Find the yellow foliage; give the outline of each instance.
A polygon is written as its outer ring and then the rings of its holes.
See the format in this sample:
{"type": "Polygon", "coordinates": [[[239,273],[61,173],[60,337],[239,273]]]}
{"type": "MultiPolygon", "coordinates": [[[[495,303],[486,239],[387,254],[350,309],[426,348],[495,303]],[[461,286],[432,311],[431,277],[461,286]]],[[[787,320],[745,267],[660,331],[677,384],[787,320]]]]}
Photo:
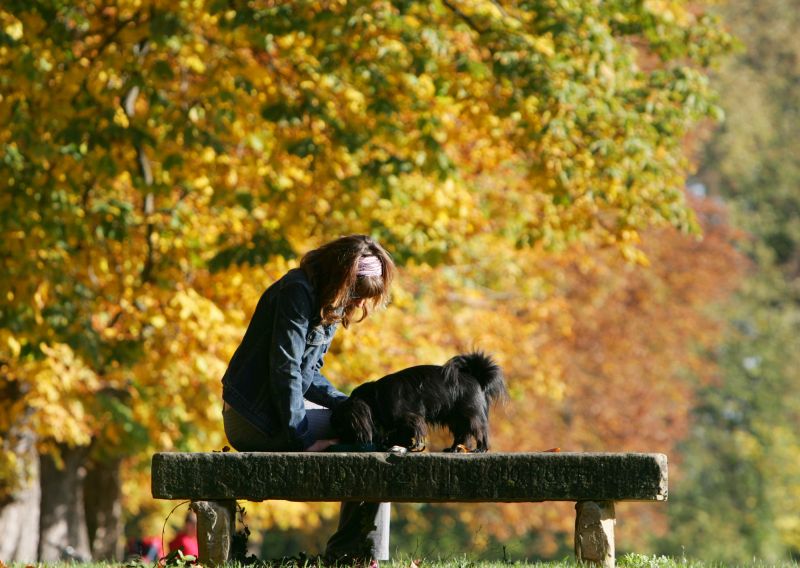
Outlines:
{"type": "MultiPolygon", "coordinates": [[[[690,64],[719,48],[699,33],[690,53],[676,39],[696,20],[679,0],[648,1],[644,8],[653,19],[598,3],[552,3],[554,25],[522,4],[501,5],[488,0],[435,3],[350,2],[244,3],[223,11],[207,0],[129,0],[113,3],[61,3],[46,12],[38,3],[17,3],[0,9],[0,58],[6,78],[0,100],[0,208],[4,212],[0,235],[4,285],[0,298],[0,378],[16,398],[0,408],[0,432],[22,427],[38,434],[40,451],[92,443],[98,455],[125,456],[127,510],[147,509],[147,464],[152,451],[221,449],[220,379],[262,291],[311,248],[343,233],[366,232],[381,240],[402,265],[392,307],[337,337],[324,370],[338,386],[350,386],[409,364],[443,361],[459,351],[478,347],[494,354],[506,371],[513,399],[497,424],[496,448],[515,450],[556,446],[542,436],[525,438],[508,424],[527,417],[530,405],[559,404],[573,396],[565,346],[582,339],[576,297],[592,308],[614,294],[568,294],[577,279],[603,273],[590,257],[607,248],[632,263],[648,263],[638,236],[653,226],[691,227],[694,218],[680,190],[686,166],[680,141],[693,122],[713,113],[704,76],[690,64]],[[671,62],[653,69],[640,68],[637,44],[611,24],[627,17],[653,34],[639,37],[671,62]]],[[[303,516],[334,514],[333,506],[277,504],[270,521],[299,524],[303,516]]],[[[13,475],[14,463],[3,445],[0,477],[13,475]]]]}

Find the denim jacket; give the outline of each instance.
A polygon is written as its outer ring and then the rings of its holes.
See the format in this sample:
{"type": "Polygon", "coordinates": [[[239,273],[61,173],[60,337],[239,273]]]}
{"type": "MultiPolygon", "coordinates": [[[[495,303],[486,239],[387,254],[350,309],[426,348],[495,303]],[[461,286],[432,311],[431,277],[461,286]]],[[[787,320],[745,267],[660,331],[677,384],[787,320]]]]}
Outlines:
{"type": "Polygon", "coordinates": [[[331,408],[346,399],[320,372],[337,325],[321,325],[319,305],[313,288],[302,269],[293,269],[272,285],[262,294],[240,345],[235,352],[223,377],[223,399],[239,414],[269,436],[286,436],[287,449],[303,450],[315,441],[308,430],[304,399],[331,408]]]}

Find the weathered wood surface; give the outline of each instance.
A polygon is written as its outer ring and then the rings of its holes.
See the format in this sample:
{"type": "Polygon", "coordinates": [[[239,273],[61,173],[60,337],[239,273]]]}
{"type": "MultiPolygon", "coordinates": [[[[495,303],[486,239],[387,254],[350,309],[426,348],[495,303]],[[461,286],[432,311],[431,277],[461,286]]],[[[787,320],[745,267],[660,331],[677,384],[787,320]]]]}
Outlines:
{"type": "Polygon", "coordinates": [[[240,499],[255,501],[275,499],[302,501],[332,501],[365,500],[399,502],[526,502],[549,501],[662,501],[667,499],[667,457],[662,454],[627,453],[496,453],[478,454],[416,453],[401,455],[382,453],[261,453],[214,452],[210,453],[157,453],[152,458],[152,495],[161,499],[222,500],[240,499]]]}

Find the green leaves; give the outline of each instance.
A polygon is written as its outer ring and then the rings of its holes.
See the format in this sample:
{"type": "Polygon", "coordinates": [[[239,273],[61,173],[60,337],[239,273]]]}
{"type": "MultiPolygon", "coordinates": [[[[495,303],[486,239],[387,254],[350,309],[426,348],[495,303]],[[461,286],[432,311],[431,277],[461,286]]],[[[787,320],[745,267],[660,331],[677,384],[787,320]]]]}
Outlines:
{"type": "Polygon", "coordinates": [[[187,568],[194,565],[197,561],[197,558],[193,555],[184,554],[182,550],[178,549],[171,552],[164,558],[164,564],[166,567],[187,568]]]}

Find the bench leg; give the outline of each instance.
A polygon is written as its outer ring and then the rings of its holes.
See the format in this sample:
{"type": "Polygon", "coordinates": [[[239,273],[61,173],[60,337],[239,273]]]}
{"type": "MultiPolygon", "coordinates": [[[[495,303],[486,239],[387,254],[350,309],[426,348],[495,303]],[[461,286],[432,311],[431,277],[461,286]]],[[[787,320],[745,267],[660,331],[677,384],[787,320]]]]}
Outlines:
{"type": "Polygon", "coordinates": [[[229,561],[235,527],[235,521],[236,501],[193,501],[190,506],[197,515],[198,561],[202,566],[219,566],[229,561]]]}
{"type": "Polygon", "coordinates": [[[574,544],[577,561],[601,565],[605,568],[613,568],[615,564],[615,543],[614,536],[615,514],[614,502],[610,501],[596,502],[585,501],[576,503],[576,519],[574,544]]]}

